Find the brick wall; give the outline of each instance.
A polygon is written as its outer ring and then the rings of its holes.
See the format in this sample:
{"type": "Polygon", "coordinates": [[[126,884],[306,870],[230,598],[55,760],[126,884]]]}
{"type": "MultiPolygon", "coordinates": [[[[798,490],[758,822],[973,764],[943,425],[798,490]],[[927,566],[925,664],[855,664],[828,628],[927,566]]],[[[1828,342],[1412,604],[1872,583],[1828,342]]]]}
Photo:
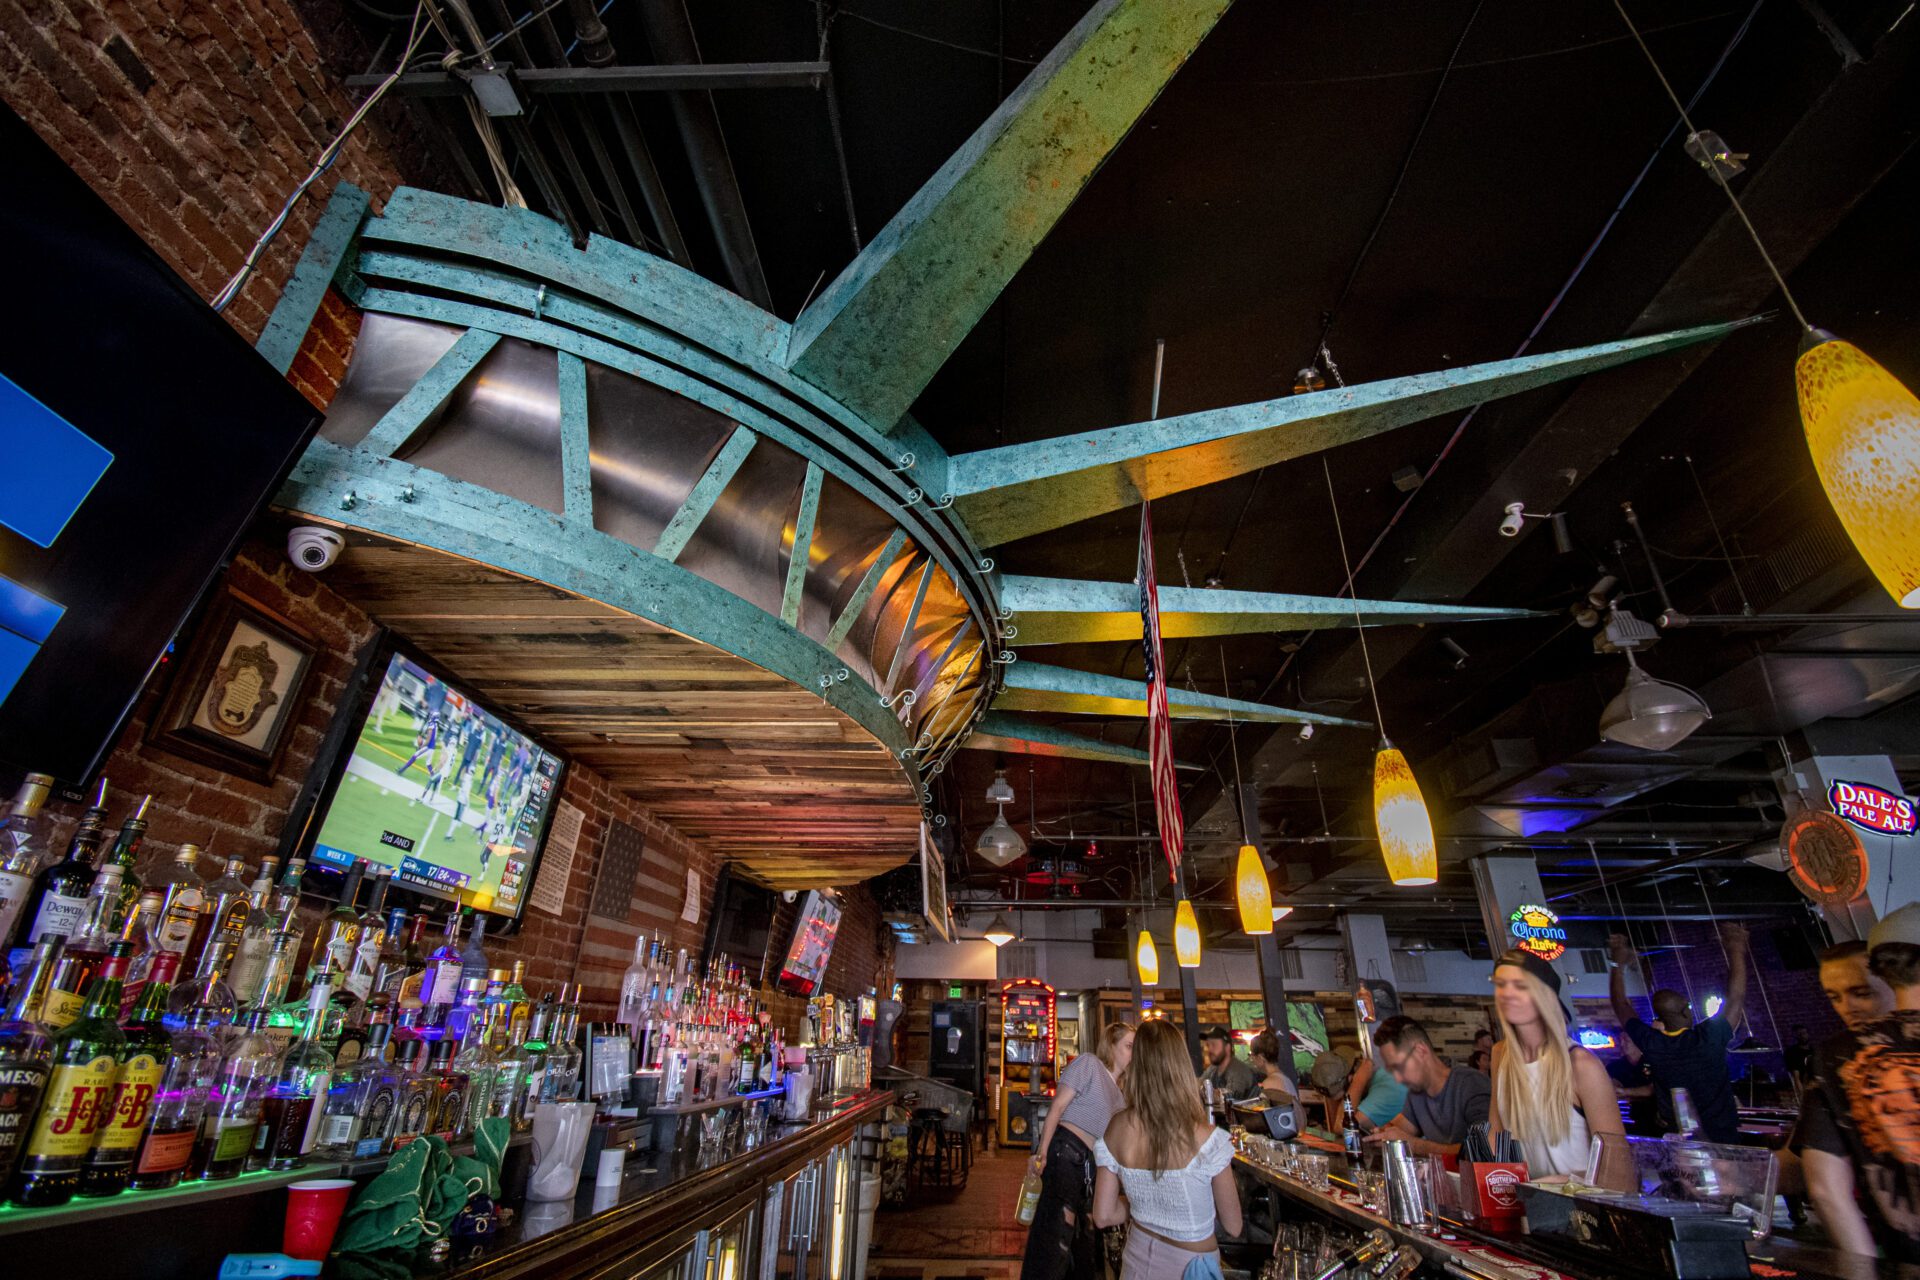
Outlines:
{"type": "MultiPolygon", "coordinates": [[[[296,6],[269,0],[0,0],[0,96],[203,297],[213,297],[359,101],[340,86],[343,72],[363,69],[371,58],[335,0],[304,0],[296,6]]],[[[416,135],[397,104],[378,107],[352,136],[338,160],[296,208],[249,284],[223,315],[247,338],[256,338],[334,183],[344,178],[369,191],[378,203],[405,181],[452,192],[463,189],[416,135]]],[[[321,364],[293,378],[317,405],[332,398],[321,364]]]]}

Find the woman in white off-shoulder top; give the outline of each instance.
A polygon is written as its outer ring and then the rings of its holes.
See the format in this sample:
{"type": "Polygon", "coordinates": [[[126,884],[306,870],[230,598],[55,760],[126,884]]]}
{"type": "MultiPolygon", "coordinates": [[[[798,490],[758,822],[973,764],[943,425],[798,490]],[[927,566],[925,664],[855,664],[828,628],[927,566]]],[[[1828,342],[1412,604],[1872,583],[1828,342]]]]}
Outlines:
{"type": "Polygon", "coordinates": [[[1114,1119],[1094,1150],[1098,1168],[1093,1209],[1094,1222],[1101,1226],[1130,1225],[1121,1280],[1216,1280],[1221,1274],[1215,1231],[1238,1235],[1242,1226],[1241,1208],[1231,1169],[1232,1148],[1226,1133],[1209,1124],[1180,1030],[1164,1020],[1147,1021],[1136,1033],[1132,1062],[1123,1085],[1129,1107],[1114,1119]]]}

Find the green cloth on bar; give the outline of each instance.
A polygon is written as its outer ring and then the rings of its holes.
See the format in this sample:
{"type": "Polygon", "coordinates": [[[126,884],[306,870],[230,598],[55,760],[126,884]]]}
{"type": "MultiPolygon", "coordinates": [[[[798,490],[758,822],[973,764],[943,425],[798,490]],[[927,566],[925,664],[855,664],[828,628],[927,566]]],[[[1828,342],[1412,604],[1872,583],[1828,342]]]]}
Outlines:
{"type": "Polygon", "coordinates": [[[374,1254],[394,1250],[412,1250],[442,1239],[474,1194],[498,1196],[500,1165],[509,1140],[509,1124],[503,1117],[484,1119],[474,1133],[475,1151],[472,1156],[452,1154],[443,1138],[430,1135],[413,1140],[394,1154],[387,1167],[360,1190],[346,1210],[333,1250],[340,1254],[374,1254]]]}

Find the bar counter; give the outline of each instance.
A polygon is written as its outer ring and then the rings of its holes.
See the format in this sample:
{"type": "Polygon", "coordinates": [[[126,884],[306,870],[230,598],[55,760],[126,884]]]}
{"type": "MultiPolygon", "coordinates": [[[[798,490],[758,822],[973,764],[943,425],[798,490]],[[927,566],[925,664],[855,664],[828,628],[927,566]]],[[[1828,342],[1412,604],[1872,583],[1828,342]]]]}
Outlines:
{"type": "MultiPolygon", "coordinates": [[[[803,1122],[771,1122],[758,1142],[746,1148],[737,1137],[722,1148],[688,1142],[667,1150],[630,1152],[618,1189],[595,1186],[592,1163],[583,1169],[578,1195],[566,1202],[530,1203],[512,1196],[515,1163],[530,1154],[521,1134],[509,1154],[502,1205],[512,1212],[496,1232],[485,1238],[452,1241],[446,1255],[333,1256],[323,1274],[341,1280],[504,1280],[509,1277],[678,1276],[696,1252],[714,1263],[712,1271],[697,1265],[687,1275],[759,1276],[763,1257],[772,1259],[773,1273],[848,1280],[852,1273],[861,1174],[875,1161],[877,1127],[893,1094],[868,1089],[803,1122]]],[[[248,1175],[240,1180],[84,1202],[13,1224],[0,1258],[85,1258],[88,1280],[158,1280],[165,1277],[213,1277],[228,1253],[278,1253],[285,1213],[284,1186],[299,1179],[351,1176],[364,1185],[386,1161],[352,1165],[316,1163],[293,1173],[248,1175]]],[[[737,1109],[712,1113],[736,1118],[737,1109]]]]}
{"type": "MultiPolygon", "coordinates": [[[[1615,1280],[1619,1277],[1661,1275],[1655,1267],[1621,1258],[1598,1248],[1575,1253],[1577,1246],[1530,1236],[1524,1227],[1505,1229],[1443,1217],[1440,1229],[1431,1232],[1398,1225],[1362,1206],[1343,1155],[1329,1155],[1332,1189],[1325,1193],[1243,1154],[1235,1157],[1236,1174],[1246,1194],[1268,1193],[1288,1208],[1275,1207],[1276,1220],[1292,1220],[1299,1213],[1330,1219],[1360,1234],[1379,1228],[1397,1243],[1412,1246],[1430,1266],[1455,1276],[1464,1272],[1490,1280],[1615,1280]]],[[[1793,1242],[1777,1235],[1748,1245],[1751,1275],[1774,1280],[1791,1276],[1811,1280],[1920,1280],[1920,1268],[1885,1262],[1793,1242]]]]}

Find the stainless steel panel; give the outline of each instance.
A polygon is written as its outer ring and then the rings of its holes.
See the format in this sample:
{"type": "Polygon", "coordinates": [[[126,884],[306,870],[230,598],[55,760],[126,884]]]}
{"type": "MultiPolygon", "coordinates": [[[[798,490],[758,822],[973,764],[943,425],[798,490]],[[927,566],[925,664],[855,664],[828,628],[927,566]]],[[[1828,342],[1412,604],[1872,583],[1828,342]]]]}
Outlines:
{"type": "Polygon", "coordinates": [[[450,396],[440,412],[429,419],[397,458],[557,513],[563,509],[563,496],[556,352],[551,348],[504,337],[450,396]]]}
{"type": "Polygon", "coordinates": [[[823,482],[798,629],[817,640],[824,640],[835,618],[897,526],[888,514],[840,480],[828,475],[823,482]]]}
{"type": "Polygon", "coordinates": [[[594,525],[601,531],[651,552],[661,533],[733,431],[735,425],[724,416],[681,396],[604,366],[587,363],[594,525]]]}
{"type": "Polygon", "coordinates": [[[373,313],[365,314],[347,371],[319,433],[322,439],[344,446],[357,445],[372,428],[455,343],[463,331],[458,327],[373,313]]]}
{"type": "Polygon", "coordinates": [[[777,616],[781,606],[791,542],[790,525],[796,515],[806,467],[804,459],[782,446],[761,438],[679,556],[678,563],[703,578],[777,616]]]}

